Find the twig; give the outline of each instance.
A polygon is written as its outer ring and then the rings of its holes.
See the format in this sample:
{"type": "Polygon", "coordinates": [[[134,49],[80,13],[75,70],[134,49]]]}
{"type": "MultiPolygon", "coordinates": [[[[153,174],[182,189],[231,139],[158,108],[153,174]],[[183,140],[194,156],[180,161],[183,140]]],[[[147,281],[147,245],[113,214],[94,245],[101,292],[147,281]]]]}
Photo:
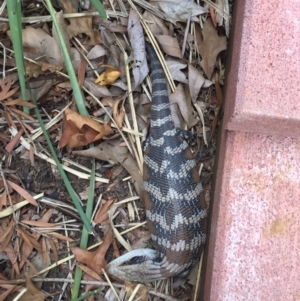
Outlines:
{"type": "MultiPolygon", "coordinates": [[[[72,279],[50,278],[32,278],[31,281],[34,282],[63,282],[72,283],[75,281],[72,279]]],[[[167,301],[181,301],[178,299],[157,291],[153,289],[151,289],[147,292],[150,294],[158,297],[163,298],[167,301]]],[[[82,280],[81,283],[82,284],[102,286],[109,286],[112,285],[108,282],[100,281],[96,281],[82,280]]],[[[0,284],[20,284],[25,283],[26,279],[19,279],[15,280],[8,281],[4,280],[0,280],[0,284]]],[[[122,288],[125,286],[122,284],[114,283],[113,286],[117,288],[122,288]]]]}

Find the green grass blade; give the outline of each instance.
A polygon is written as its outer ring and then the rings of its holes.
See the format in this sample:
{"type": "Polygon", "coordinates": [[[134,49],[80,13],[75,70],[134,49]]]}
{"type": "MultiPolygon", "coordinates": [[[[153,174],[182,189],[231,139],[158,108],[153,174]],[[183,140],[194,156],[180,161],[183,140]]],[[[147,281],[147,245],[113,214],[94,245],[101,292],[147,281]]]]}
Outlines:
{"type": "MultiPolygon", "coordinates": [[[[22,21],[21,6],[21,0],[8,0],[7,3],[7,7],[10,29],[12,42],[14,51],[18,75],[21,91],[22,100],[27,101],[26,90],[26,76],[24,60],[23,55],[22,32],[22,26],[21,19],[22,21]]],[[[29,109],[24,107],[24,111],[29,115],[29,109]]]]}
{"type": "Polygon", "coordinates": [[[107,16],[104,8],[102,4],[99,0],[91,0],[91,2],[98,12],[101,17],[105,20],[107,19],[107,16]]]}
{"type": "Polygon", "coordinates": [[[94,231],[93,230],[90,224],[90,220],[87,217],[80,203],[80,201],[76,193],[71,185],[63,168],[62,167],[61,163],[59,161],[54,148],[52,144],[40,114],[37,105],[36,101],[31,89],[29,88],[32,102],[35,106],[35,112],[40,125],[44,135],[53,158],[61,175],[68,192],[77,210],[80,217],[81,218],[85,228],[86,228],[87,232],[91,233],[94,231]]]}
{"type": "MultiPolygon", "coordinates": [[[[93,158],[92,163],[91,174],[91,178],[88,197],[86,215],[89,219],[91,219],[93,206],[94,194],[95,185],[95,181],[91,180],[95,178],[95,161],[93,158]]],[[[72,288],[72,296],[71,301],[76,300],[78,296],[80,288],[82,275],[82,270],[78,267],[76,267],[75,271],[73,287],[72,288]]],[[[88,240],[88,233],[84,227],[82,234],[80,244],[80,248],[85,249],[86,249],[88,240]]]]}
{"type": "MultiPolygon", "coordinates": [[[[75,72],[69,55],[68,50],[62,35],[58,22],[56,18],[55,11],[53,8],[50,0],[46,0],[47,7],[51,16],[60,44],[64,58],[66,67],[70,80],[73,90],[74,96],[78,110],[81,115],[88,116],[88,113],[86,109],[82,91],[79,86],[75,72]]],[[[92,213],[94,196],[95,180],[95,158],[92,161],[92,170],[90,179],[89,194],[86,211],[86,216],[90,221],[92,213]]],[[[74,282],[72,290],[72,300],[77,299],[80,287],[82,272],[80,268],[76,267],[75,274],[74,282]]],[[[82,232],[80,247],[84,249],[87,247],[89,232],[84,228],[82,232]]]]}

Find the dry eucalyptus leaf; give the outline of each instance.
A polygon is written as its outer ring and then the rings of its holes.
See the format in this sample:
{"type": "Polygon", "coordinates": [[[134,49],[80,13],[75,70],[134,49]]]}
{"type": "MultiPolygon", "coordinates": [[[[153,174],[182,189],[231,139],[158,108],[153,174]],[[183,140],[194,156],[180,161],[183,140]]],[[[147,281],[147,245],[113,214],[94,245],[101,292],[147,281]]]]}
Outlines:
{"type": "Polygon", "coordinates": [[[178,42],[177,38],[169,36],[170,35],[157,35],[156,37],[159,43],[163,49],[165,53],[171,56],[179,58],[182,58],[181,50],[178,42]]]}
{"type": "Polygon", "coordinates": [[[140,20],[137,14],[134,10],[130,10],[129,18],[128,23],[128,31],[129,37],[133,51],[133,55],[134,65],[132,70],[134,78],[134,88],[138,86],[145,78],[149,72],[148,66],[146,58],[145,43],[143,30],[141,25],[140,20]]]}
{"type": "Polygon", "coordinates": [[[169,30],[164,21],[160,18],[159,18],[150,12],[146,10],[143,15],[143,19],[146,20],[147,20],[150,30],[154,36],[161,35],[169,35],[169,30]]]}
{"type": "Polygon", "coordinates": [[[179,69],[183,69],[187,67],[187,64],[181,62],[181,61],[173,59],[168,58],[166,61],[167,65],[169,69],[173,79],[180,82],[185,83],[187,84],[188,82],[186,75],[179,69]]]}
{"type": "Polygon", "coordinates": [[[152,4],[158,7],[165,13],[167,17],[171,22],[175,24],[178,20],[180,22],[185,22],[189,19],[189,15],[193,21],[198,21],[198,19],[192,17],[195,17],[201,14],[204,14],[208,12],[206,9],[201,6],[197,4],[192,0],[162,0],[164,1],[158,0],[151,0],[151,4],[152,4]]]}
{"type": "MultiPolygon", "coordinates": [[[[212,75],[216,62],[217,55],[222,51],[226,49],[227,45],[227,38],[219,36],[210,19],[208,19],[204,24],[202,32],[203,40],[199,37],[199,32],[196,34],[199,52],[202,58],[200,64],[204,71],[207,77],[210,79],[212,75]]],[[[196,26],[196,32],[200,30],[198,26],[196,26]]]]}

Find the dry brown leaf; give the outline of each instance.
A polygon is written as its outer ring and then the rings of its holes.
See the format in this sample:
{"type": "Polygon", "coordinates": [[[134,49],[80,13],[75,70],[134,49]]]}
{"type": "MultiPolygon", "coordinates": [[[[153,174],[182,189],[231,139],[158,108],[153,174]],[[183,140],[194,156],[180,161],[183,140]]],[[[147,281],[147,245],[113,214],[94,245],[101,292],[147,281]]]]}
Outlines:
{"type": "Polygon", "coordinates": [[[99,98],[102,97],[109,97],[113,96],[112,93],[109,92],[106,86],[100,86],[97,84],[95,84],[93,80],[88,78],[84,81],[84,87],[89,91],[95,96],[99,98]]]}
{"type": "Polygon", "coordinates": [[[7,290],[1,294],[0,297],[0,301],[4,301],[8,300],[6,298],[12,295],[13,292],[17,290],[16,289],[19,287],[16,285],[11,285],[8,287],[3,287],[3,286],[1,287],[7,290]]]}
{"type": "Polygon", "coordinates": [[[140,84],[145,78],[148,75],[149,71],[146,56],[144,35],[139,16],[138,16],[137,12],[131,9],[128,20],[128,24],[127,28],[131,46],[133,50],[133,60],[134,64],[132,69],[134,80],[134,88],[140,85],[140,84]]]}
{"type": "Polygon", "coordinates": [[[34,221],[32,220],[25,220],[21,222],[23,223],[31,226],[40,227],[53,227],[57,225],[55,223],[51,223],[45,222],[41,220],[34,221]]]}
{"type": "Polygon", "coordinates": [[[8,243],[8,244],[4,251],[9,259],[17,275],[20,276],[20,268],[18,264],[18,257],[15,250],[14,249],[11,243],[8,243]]]}
{"type": "Polygon", "coordinates": [[[203,38],[202,40],[199,26],[196,26],[196,35],[198,47],[199,52],[202,58],[200,64],[204,71],[207,77],[210,79],[212,75],[216,62],[217,55],[222,51],[226,49],[227,45],[227,38],[219,36],[217,31],[214,27],[210,19],[206,19],[208,20],[204,23],[202,33],[203,38]]]}
{"type": "Polygon", "coordinates": [[[196,102],[197,98],[201,88],[203,87],[207,87],[206,88],[213,84],[210,80],[205,79],[201,72],[197,69],[191,64],[189,62],[188,69],[189,86],[191,97],[193,102],[196,102]]]}
{"type": "Polygon", "coordinates": [[[216,16],[214,8],[211,6],[210,5],[209,10],[211,19],[214,26],[216,29],[217,25],[216,20],[216,16]]]}
{"type": "Polygon", "coordinates": [[[67,108],[64,113],[63,119],[64,121],[65,129],[59,142],[58,147],[61,148],[67,145],[69,150],[79,146],[83,146],[95,141],[99,140],[104,137],[108,136],[113,132],[109,124],[101,124],[94,120],[88,117],[83,116],[72,110],[67,108]]]}
{"type": "Polygon", "coordinates": [[[182,58],[181,50],[177,39],[176,37],[172,37],[168,35],[157,35],[156,37],[159,43],[163,49],[165,53],[171,56],[179,58],[182,58]]]}
{"type": "MultiPolygon", "coordinates": [[[[77,35],[84,33],[85,34],[89,37],[89,41],[88,44],[91,45],[96,45],[101,43],[101,40],[98,31],[93,29],[92,22],[92,17],[80,17],[76,18],[71,18],[67,20],[71,23],[67,26],[67,31],[69,35],[70,39],[77,35]]],[[[77,9],[72,6],[72,1],[59,1],[62,7],[63,7],[64,13],[77,13],[77,9]]]]}
{"type": "Polygon", "coordinates": [[[107,53],[106,49],[102,46],[100,45],[96,45],[88,52],[87,57],[89,60],[93,60],[106,55],[107,53]]]}
{"type": "Polygon", "coordinates": [[[106,161],[116,163],[120,163],[128,172],[132,177],[137,194],[142,198],[143,194],[143,182],[142,177],[139,171],[139,168],[136,161],[133,157],[129,152],[127,147],[120,147],[121,140],[111,140],[109,141],[105,141],[96,147],[91,148],[87,150],[81,151],[73,151],[73,153],[89,157],[97,158],[106,161]]]}
{"type": "Polygon", "coordinates": [[[19,228],[18,230],[17,228],[17,231],[26,244],[31,248],[33,248],[33,246],[31,242],[27,236],[22,229],[23,228],[19,228]]]}
{"type": "Polygon", "coordinates": [[[162,0],[158,1],[156,0],[152,0],[151,4],[152,4],[158,7],[163,11],[170,22],[174,23],[174,25],[177,21],[182,22],[186,22],[191,16],[191,20],[196,21],[199,19],[195,17],[201,14],[206,14],[208,11],[204,8],[200,6],[193,1],[189,0],[162,0]]]}
{"type": "Polygon", "coordinates": [[[164,21],[164,20],[156,16],[147,10],[146,10],[143,15],[143,19],[148,21],[149,23],[147,24],[150,29],[150,30],[154,36],[159,35],[169,35],[169,30],[164,21]]]}
{"type": "Polygon", "coordinates": [[[88,267],[94,271],[99,274],[102,274],[102,269],[105,269],[107,264],[105,260],[105,256],[107,251],[113,240],[113,233],[111,228],[109,228],[105,235],[103,242],[96,251],[89,251],[78,248],[73,248],[72,251],[76,260],[82,262],[88,266],[88,267]]]}
{"type": "Polygon", "coordinates": [[[54,261],[57,262],[59,260],[58,255],[57,248],[54,243],[53,240],[51,240],[50,238],[49,243],[53,252],[54,261]]]}
{"type": "Polygon", "coordinates": [[[91,277],[94,281],[95,279],[99,281],[103,281],[103,280],[100,275],[93,270],[89,267],[85,265],[81,264],[78,262],[77,261],[76,266],[77,266],[84,272],[90,276],[91,276],[91,277]]]}
{"type": "MultiPolygon", "coordinates": [[[[146,286],[141,284],[140,287],[135,295],[135,300],[137,299],[141,301],[148,301],[148,293],[149,287],[146,286]]],[[[127,281],[123,284],[125,284],[125,289],[127,293],[127,297],[129,298],[132,294],[138,284],[137,284],[130,282],[127,281]]]]}
{"type": "Polygon", "coordinates": [[[23,117],[24,117],[29,120],[34,121],[35,121],[35,119],[26,113],[17,109],[10,107],[9,110],[23,117]]]}
{"type": "Polygon", "coordinates": [[[0,96],[0,101],[7,99],[16,93],[16,92],[19,88],[18,86],[13,88],[14,89],[10,90],[12,82],[10,81],[9,80],[6,84],[3,80],[0,80],[0,85],[1,89],[0,96]]]}
{"type": "Polygon", "coordinates": [[[109,223],[108,214],[108,210],[110,207],[114,202],[114,200],[108,200],[106,201],[102,199],[101,202],[102,206],[101,207],[97,212],[95,215],[94,222],[97,224],[106,225],[109,223]]]}
{"type": "Polygon", "coordinates": [[[14,148],[18,143],[24,131],[22,127],[15,136],[14,135],[10,142],[6,145],[5,150],[9,153],[11,153],[14,148]]]}
{"type": "Polygon", "coordinates": [[[8,204],[7,193],[6,189],[4,189],[2,193],[0,195],[0,211],[2,210],[3,206],[6,206],[8,204]]]}
{"type": "Polygon", "coordinates": [[[16,129],[17,130],[18,130],[16,124],[15,124],[9,111],[6,109],[5,112],[5,118],[8,125],[16,129]]]}
{"type": "Polygon", "coordinates": [[[37,208],[38,204],[34,198],[25,190],[21,187],[13,182],[12,182],[8,180],[7,179],[7,183],[16,191],[25,199],[30,203],[35,206],[36,206],[37,208]]]}
{"type": "Polygon", "coordinates": [[[85,79],[85,75],[87,63],[86,60],[82,59],[81,58],[77,72],[78,82],[78,83],[80,87],[81,89],[82,87],[85,79]]]}
{"type": "MultiPolygon", "coordinates": [[[[38,274],[40,270],[41,271],[47,268],[51,265],[50,254],[49,250],[47,248],[46,241],[44,237],[42,239],[42,244],[43,253],[41,253],[37,252],[34,257],[30,259],[30,265],[27,260],[28,267],[29,265],[28,274],[29,276],[33,276],[38,274]]],[[[39,290],[42,286],[43,282],[42,281],[35,283],[35,285],[39,290]]],[[[48,272],[47,271],[42,274],[38,275],[43,278],[47,276],[48,272]]],[[[50,239],[47,240],[50,241],[50,239]]]]}
{"type": "Polygon", "coordinates": [[[25,294],[21,296],[20,301],[43,301],[48,297],[44,293],[36,288],[33,284],[29,276],[27,274],[26,277],[26,286],[27,290],[25,294]]]}
{"type": "MultiPolygon", "coordinates": [[[[23,244],[21,247],[22,260],[20,264],[20,268],[22,268],[26,261],[25,260],[31,253],[33,248],[32,248],[26,244],[23,244]]],[[[51,217],[53,213],[54,209],[49,209],[43,216],[39,221],[48,222],[51,217]]],[[[32,237],[34,237],[37,241],[40,237],[40,235],[38,232],[34,232],[32,235],[32,237]]],[[[24,220],[23,221],[24,223],[24,220]]]]}
{"type": "Polygon", "coordinates": [[[37,52],[37,56],[43,56],[43,59],[52,65],[59,67],[64,65],[64,60],[61,51],[60,46],[57,41],[42,29],[40,28],[34,28],[28,25],[22,32],[23,46],[33,49],[37,52]]]}
{"type": "Polygon", "coordinates": [[[58,233],[54,232],[50,232],[47,234],[51,235],[60,240],[72,242],[74,240],[71,238],[58,233]]]}
{"type": "Polygon", "coordinates": [[[119,104],[123,101],[123,97],[113,103],[112,107],[113,111],[113,117],[116,123],[120,130],[122,127],[125,116],[125,112],[121,107],[119,110],[119,104]]]}
{"type": "Polygon", "coordinates": [[[120,70],[116,68],[109,68],[100,75],[99,76],[94,82],[101,86],[111,85],[112,84],[119,78],[122,73],[121,70],[120,70]]]}
{"type": "Polygon", "coordinates": [[[185,74],[180,70],[183,69],[187,67],[187,64],[182,62],[182,60],[180,60],[172,58],[168,58],[166,61],[168,67],[170,71],[172,78],[177,81],[187,84],[188,82],[188,81],[185,74]]]}
{"type": "MultiPolygon", "coordinates": [[[[191,99],[187,99],[185,93],[184,89],[182,84],[179,84],[176,89],[175,92],[170,95],[170,103],[173,104],[177,103],[180,112],[182,116],[188,127],[189,128],[190,128],[196,124],[197,124],[198,120],[194,117],[193,112],[193,107],[191,101],[191,99]]],[[[172,115],[174,120],[179,118],[177,116],[177,118],[172,115]]],[[[182,127],[182,126],[183,125],[179,126],[182,127]]]]}
{"type": "Polygon", "coordinates": [[[30,108],[34,108],[36,106],[31,103],[26,101],[22,101],[21,98],[17,98],[19,99],[9,100],[4,102],[3,104],[7,106],[17,105],[30,108]]]}

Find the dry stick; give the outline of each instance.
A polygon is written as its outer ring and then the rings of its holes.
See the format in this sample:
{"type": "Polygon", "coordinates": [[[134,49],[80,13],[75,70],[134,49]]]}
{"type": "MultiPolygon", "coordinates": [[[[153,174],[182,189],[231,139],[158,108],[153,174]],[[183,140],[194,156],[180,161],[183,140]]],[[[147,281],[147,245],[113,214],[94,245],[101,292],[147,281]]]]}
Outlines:
{"type": "Polygon", "coordinates": [[[186,46],[187,37],[190,25],[191,19],[192,10],[190,8],[188,14],[188,19],[186,28],[184,36],[183,44],[182,49],[182,57],[183,57],[186,46]]]}
{"type": "Polygon", "coordinates": [[[121,301],[114,287],[109,278],[105,272],[105,271],[106,270],[102,269],[103,274],[106,279],[108,283],[116,298],[120,301],[121,301]]]}
{"type": "MultiPolygon", "coordinates": [[[[31,281],[36,282],[63,282],[72,283],[75,281],[72,279],[50,278],[32,278],[31,281]]],[[[157,291],[153,289],[151,289],[147,291],[150,294],[158,297],[163,298],[168,301],[181,301],[178,299],[157,291]]],[[[83,280],[82,279],[81,284],[93,285],[102,286],[109,286],[111,285],[107,282],[101,281],[95,281],[83,280]]],[[[6,280],[0,280],[0,284],[21,284],[25,283],[26,279],[18,279],[16,280],[10,280],[4,281],[6,280]]],[[[112,285],[117,288],[123,288],[124,286],[125,285],[121,284],[116,283],[112,285]]]]}
{"type": "MultiPolygon", "coordinates": [[[[133,125],[133,127],[136,132],[138,132],[137,118],[134,106],[132,90],[130,76],[128,64],[125,64],[126,75],[128,90],[128,97],[130,105],[132,117],[133,125]]],[[[137,135],[135,138],[137,145],[137,149],[139,154],[140,155],[136,157],[139,166],[141,174],[143,171],[143,156],[140,138],[137,135]]],[[[124,52],[124,61],[127,62],[128,58],[127,54],[128,53],[124,52]]]]}
{"type": "Polygon", "coordinates": [[[196,281],[196,285],[194,293],[193,301],[197,301],[196,300],[198,294],[200,283],[200,278],[202,266],[203,258],[203,253],[202,251],[200,258],[199,265],[197,273],[196,281]]]}

